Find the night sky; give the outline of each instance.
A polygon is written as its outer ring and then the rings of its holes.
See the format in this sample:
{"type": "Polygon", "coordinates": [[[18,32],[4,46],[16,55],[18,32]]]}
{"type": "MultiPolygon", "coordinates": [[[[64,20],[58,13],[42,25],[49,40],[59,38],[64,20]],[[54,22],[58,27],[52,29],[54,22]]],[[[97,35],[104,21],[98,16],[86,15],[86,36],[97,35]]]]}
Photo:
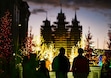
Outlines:
{"type": "Polygon", "coordinates": [[[87,35],[89,29],[88,29],[90,26],[90,31],[93,37],[92,36],[92,41],[94,41],[93,45],[97,48],[105,49],[107,47],[108,37],[107,32],[108,34],[109,27],[111,24],[111,0],[25,0],[23,1],[27,1],[29,5],[29,9],[31,12],[31,14],[29,20],[29,29],[31,25],[32,27],[32,32],[36,37],[36,35],[40,35],[40,26],[44,24],[43,23],[42,21],[46,19],[46,16],[50,22],[51,20],[51,25],[55,23],[52,22],[57,21],[57,16],[61,9],[60,4],[62,4],[62,12],[65,13],[66,17],[66,21],[68,21],[70,26],[71,24],[71,22],[74,17],[75,13],[75,9],[77,13],[77,18],[79,22],[80,20],[80,25],[84,26],[83,27],[83,36],[87,35]]]}

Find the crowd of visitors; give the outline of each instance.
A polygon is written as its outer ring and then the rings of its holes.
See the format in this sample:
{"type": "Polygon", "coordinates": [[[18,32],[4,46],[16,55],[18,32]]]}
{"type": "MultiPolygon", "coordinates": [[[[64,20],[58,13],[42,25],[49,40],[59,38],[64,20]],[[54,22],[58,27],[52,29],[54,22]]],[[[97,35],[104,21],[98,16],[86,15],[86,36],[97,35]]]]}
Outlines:
{"type": "MultiPolygon", "coordinates": [[[[65,50],[62,46],[59,50],[59,54],[56,56],[54,58],[52,62],[52,63],[47,59],[45,60],[36,60],[36,54],[32,54],[31,52],[30,57],[26,56],[23,57],[23,61],[22,64],[19,65],[22,65],[23,70],[21,71],[24,71],[20,74],[23,76],[21,77],[20,76],[19,74],[18,75],[16,74],[16,78],[45,78],[50,78],[50,74],[49,71],[50,73],[49,69],[50,71],[49,65],[52,64],[51,66],[52,66],[52,71],[56,73],[55,74],[56,78],[68,78],[68,73],[69,71],[73,73],[72,74],[74,78],[88,78],[89,73],[91,70],[90,71],[89,61],[84,55],[83,57],[84,50],[81,48],[78,49],[78,56],[73,59],[72,66],[71,65],[67,56],[65,56],[65,50]]],[[[111,71],[110,64],[109,60],[108,60],[106,55],[103,55],[102,58],[101,76],[99,77],[104,78],[109,78],[111,77],[111,73],[110,75],[111,71]]],[[[4,66],[1,63],[4,61],[0,61],[0,76],[1,78],[3,74],[1,74],[5,71],[1,71],[4,69],[1,69],[4,66]]],[[[14,73],[20,73],[21,72],[16,72],[14,73]]]]}

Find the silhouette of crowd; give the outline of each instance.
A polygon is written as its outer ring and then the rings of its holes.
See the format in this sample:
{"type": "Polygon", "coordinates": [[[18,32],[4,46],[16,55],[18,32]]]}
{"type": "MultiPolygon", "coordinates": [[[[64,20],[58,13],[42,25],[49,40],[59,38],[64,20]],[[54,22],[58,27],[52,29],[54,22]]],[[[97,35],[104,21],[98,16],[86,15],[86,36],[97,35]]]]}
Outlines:
{"type": "Polygon", "coordinates": [[[39,61],[41,60],[36,60],[36,54],[30,54],[30,57],[26,56],[24,56],[23,63],[23,78],[50,78],[49,74],[49,70],[46,68],[46,64],[45,60],[39,61]]]}
{"type": "MultiPolygon", "coordinates": [[[[52,64],[52,72],[53,70],[55,73],[56,78],[68,78],[68,72],[71,71],[74,78],[88,78],[89,72],[90,72],[89,61],[84,55],[83,57],[84,50],[81,48],[78,49],[78,56],[73,59],[72,66],[71,65],[67,56],[65,56],[65,50],[62,46],[59,50],[59,54],[56,56],[54,58],[52,62],[52,63],[47,59],[45,60],[37,60],[36,58],[36,54],[34,54],[30,53],[30,58],[29,56],[25,56],[24,55],[22,64],[23,70],[22,75],[23,75],[23,78],[44,78],[50,78],[50,72],[49,74],[50,70],[49,65],[52,64]]],[[[102,57],[102,63],[103,63],[101,71],[101,78],[110,78],[111,76],[110,72],[111,74],[110,64],[106,56],[104,54],[102,57]]],[[[4,61],[0,61],[0,78],[4,77],[2,73],[4,72],[1,70],[5,70],[3,68],[3,65],[1,63],[4,61]]],[[[17,73],[18,73],[20,72],[15,72],[15,76],[16,75],[15,77],[17,78],[22,78],[22,77],[19,76],[19,74],[16,74],[17,73]]]]}
{"type": "MultiPolygon", "coordinates": [[[[52,71],[56,72],[55,73],[56,78],[68,78],[68,72],[71,71],[72,71],[74,78],[87,78],[87,77],[89,73],[89,62],[83,55],[82,57],[83,50],[84,49],[80,48],[78,50],[79,55],[73,60],[73,64],[71,68],[69,60],[67,56],[65,56],[65,50],[62,46],[59,50],[59,54],[56,56],[55,57],[52,62],[52,71]]],[[[49,66],[49,62],[47,60],[49,59],[45,60],[36,60],[36,54],[32,54],[31,52],[30,57],[26,56],[24,56],[22,65],[23,67],[23,78],[50,78],[49,69],[46,63],[48,63],[49,66]]]]}

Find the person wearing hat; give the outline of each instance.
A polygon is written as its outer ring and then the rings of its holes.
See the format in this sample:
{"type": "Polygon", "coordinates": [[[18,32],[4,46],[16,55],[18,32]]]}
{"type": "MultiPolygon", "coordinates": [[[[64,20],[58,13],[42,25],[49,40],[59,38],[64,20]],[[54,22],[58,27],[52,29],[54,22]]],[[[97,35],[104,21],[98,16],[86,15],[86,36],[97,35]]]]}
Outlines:
{"type": "Polygon", "coordinates": [[[85,57],[82,55],[84,51],[82,48],[79,48],[78,51],[78,56],[74,58],[72,66],[72,70],[74,78],[87,78],[89,73],[89,60],[85,57]]]}

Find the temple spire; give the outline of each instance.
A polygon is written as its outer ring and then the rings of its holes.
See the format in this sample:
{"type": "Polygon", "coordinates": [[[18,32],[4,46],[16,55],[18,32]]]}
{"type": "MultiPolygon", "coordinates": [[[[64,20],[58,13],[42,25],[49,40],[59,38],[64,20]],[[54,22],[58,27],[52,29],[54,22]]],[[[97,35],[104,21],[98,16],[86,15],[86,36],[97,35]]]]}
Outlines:
{"type": "Polygon", "coordinates": [[[62,3],[60,1],[60,8],[61,8],[60,12],[62,13],[62,3]]]}
{"type": "Polygon", "coordinates": [[[46,10],[46,20],[48,20],[47,14],[48,15],[46,10]]]}
{"type": "Polygon", "coordinates": [[[75,21],[77,21],[76,9],[75,12],[75,21]]]}
{"type": "Polygon", "coordinates": [[[78,26],[78,23],[81,23],[77,20],[76,9],[75,11],[75,16],[73,20],[72,18],[72,24],[75,24],[73,25],[78,26]]]}

